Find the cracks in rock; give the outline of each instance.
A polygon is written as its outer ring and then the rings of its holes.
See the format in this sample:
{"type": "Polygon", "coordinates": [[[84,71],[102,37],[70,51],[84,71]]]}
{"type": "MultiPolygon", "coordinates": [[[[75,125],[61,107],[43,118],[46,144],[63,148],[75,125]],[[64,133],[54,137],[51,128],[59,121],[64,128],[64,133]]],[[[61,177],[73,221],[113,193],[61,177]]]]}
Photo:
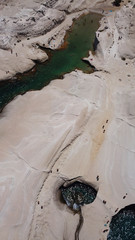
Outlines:
{"type": "MultiPolygon", "coordinates": [[[[47,177],[46,175],[41,186],[37,195],[36,202],[35,200],[35,205],[33,211],[33,215],[32,220],[30,225],[30,229],[28,237],[28,240],[29,240],[31,235],[32,229],[32,225],[34,220],[34,216],[36,205],[36,204],[38,201],[39,196],[44,186],[46,181],[50,175],[48,174],[52,172],[52,169],[58,160],[62,153],[61,151],[60,154],[55,160],[50,169],[50,172],[49,170],[47,177]]],[[[63,140],[61,144],[55,153],[54,152],[54,156],[52,156],[51,161],[52,161],[54,157],[57,153],[61,147],[64,141],[63,140]]],[[[66,135],[66,136],[64,140],[66,139],[70,131],[70,129],[66,135]]]]}
{"type": "Polygon", "coordinates": [[[81,180],[79,179],[83,177],[81,176],[79,176],[69,179],[65,176],[64,178],[64,176],[60,176],[60,177],[64,182],[63,186],[66,187],[64,186],[68,186],[68,184],[72,184],[71,183],[75,181],[73,180],[81,180]]]}
{"type": "Polygon", "coordinates": [[[100,79],[101,79],[101,76],[95,74],[94,76],[100,79]]]}
{"type": "Polygon", "coordinates": [[[55,89],[57,89],[62,92],[63,92],[68,95],[71,96],[73,96],[77,98],[81,99],[79,96],[64,89],[62,89],[59,87],[55,86],[55,89]]]}
{"type": "Polygon", "coordinates": [[[132,124],[125,120],[126,119],[121,118],[117,117],[119,118],[115,118],[117,119],[121,121],[122,121],[127,124],[131,127],[135,128],[135,125],[132,124]]]}
{"type": "Polygon", "coordinates": [[[59,0],[54,0],[50,1],[46,1],[46,3],[42,3],[42,5],[48,8],[53,8],[54,6],[58,1],[59,0]]]}
{"type": "Polygon", "coordinates": [[[43,182],[40,188],[36,198],[35,205],[33,209],[32,219],[30,224],[30,228],[28,236],[28,240],[30,240],[30,238],[32,230],[32,224],[34,220],[34,216],[37,200],[38,202],[38,198],[41,192],[43,187],[44,187],[45,182],[47,179],[49,175],[45,177],[43,182]]]}
{"type": "MultiPolygon", "coordinates": [[[[121,145],[119,142],[115,141],[117,139],[112,140],[108,135],[108,139],[112,144],[117,145],[121,148],[129,152],[134,153],[135,153],[135,150],[130,150],[132,149],[126,148],[126,147],[121,145]]],[[[125,122],[127,124],[131,127],[135,128],[135,126],[129,123],[125,120],[121,118],[117,117],[116,120],[120,120],[121,122],[125,122]]],[[[121,126],[123,123],[121,123],[117,129],[117,131],[116,129],[113,134],[115,137],[115,133],[119,131],[118,130],[121,126]]]]}
{"type": "Polygon", "coordinates": [[[70,145],[71,147],[71,144],[82,134],[80,133],[74,137],[68,145],[64,147],[61,151],[61,153],[59,157],[59,159],[64,150],[66,150],[70,145]]]}
{"type": "Polygon", "coordinates": [[[48,169],[49,170],[41,170],[37,168],[33,167],[22,157],[17,153],[14,151],[11,152],[16,155],[18,159],[19,158],[21,161],[25,162],[28,167],[33,170],[44,173],[49,173],[52,171],[48,169]]]}
{"type": "MultiPolygon", "coordinates": [[[[48,172],[48,173],[47,177],[46,175],[41,186],[37,195],[36,202],[35,200],[35,205],[33,211],[33,215],[32,220],[30,226],[30,230],[28,236],[28,240],[30,240],[31,235],[32,231],[32,225],[34,220],[34,216],[36,205],[36,204],[38,201],[39,196],[44,186],[46,181],[50,175],[48,174],[51,173],[53,168],[61,156],[64,150],[74,141],[75,141],[75,139],[79,136],[80,136],[80,134],[76,136],[75,137],[68,145],[61,150],[59,155],[55,160],[53,164],[48,172]]],[[[63,142],[62,140],[62,143],[55,153],[51,160],[52,160],[57,153],[61,147],[63,143],[67,137],[71,130],[69,130],[68,133],[67,133],[65,138],[63,142]]],[[[64,175],[63,177],[60,178],[62,179],[66,182],[67,181],[71,181],[69,180],[64,179],[64,175]]],[[[22,160],[26,161],[25,160],[21,158],[21,160],[22,160]]],[[[76,178],[82,177],[80,176],[76,178]]],[[[29,165],[27,162],[26,163],[29,165]]],[[[44,170],[43,172],[45,172],[44,170]]],[[[72,178],[71,180],[73,180],[72,178]]]]}
{"type": "Polygon", "coordinates": [[[69,92],[65,90],[64,91],[67,95],[76,97],[77,98],[81,99],[77,94],[70,92],[69,92]]]}
{"type": "MultiPolygon", "coordinates": [[[[74,212],[74,214],[78,214],[79,216],[79,220],[74,234],[74,238],[75,240],[79,240],[79,236],[82,226],[83,226],[84,218],[83,218],[81,206],[77,206],[79,207],[75,209],[73,206],[72,212],[74,212]]],[[[62,179],[66,182],[62,185],[65,187],[67,187],[70,183],[71,185],[73,181],[74,184],[74,181],[79,179],[83,177],[81,176],[76,177],[71,179],[67,179],[67,180],[63,178],[62,179]]]]}
{"type": "Polygon", "coordinates": [[[83,225],[84,219],[82,213],[81,206],[80,209],[78,213],[79,215],[79,220],[75,233],[75,240],[79,240],[79,236],[81,229],[83,225]]]}
{"type": "MultiPolygon", "coordinates": [[[[56,156],[60,149],[60,152],[57,158],[56,158],[51,166],[51,170],[53,168],[56,163],[59,159],[63,151],[63,149],[61,149],[61,148],[63,144],[67,138],[69,134],[71,131],[71,130],[70,128],[67,132],[67,133],[65,137],[58,148],[57,147],[56,153],[55,151],[51,159],[50,158],[50,162],[52,162],[54,157],[55,157],[55,154],[56,156]]],[[[65,146],[65,148],[66,148],[66,147],[65,146]]]]}
{"type": "Polygon", "coordinates": [[[80,178],[84,178],[80,176],[76,177],[69,180],[65,180],[65,183],[61,185],[59,189],[61,193],[61,199],[62,203],[65,203],[68,207],[68,208],[72,210],[72,213],[78,214],[79,216],[79,220],[74,233],[75,234],[74,237],[75,240],[79,240],[79,236],[81,229],[82,228],[84,219],[82,213],[82,206],[84,206],[86,204],[91,204],[95,199],[97,195],[97,191],[90,185],[85,181],[81,181],[84,179],[79,179],[80,178]],[[74,180],[76,180],[77,178],[77,181],[74,180]]]}
{"type": "Polygon", "coordinates": [[[74,113],[70,114],[66,113],[68,114],[64,113],[60,113],[62,112],[58,113],[60,112],[56,113],[58,112],[55,113],[51,115],[54,116],[58,115],[59,117],[59,115],[64,116],[74,116],[78,117],[80,115],[78,114],[72,114],[74,113]]]}
{"type": "Polygon", "coordinates": [[[102,70],[102,72],[109,74],[112,74],[110,72],[106,70],[102,70]]]}
{"type": "MultiPolygon", "coordinates": [[[[84,98],[82,98],[76,95],[76,94],[65,92],[68,94],[72,96],[74,96],[80,99],[81,100],[86,102],[86,99],[84,98]]],[[[88,103],[96,106],[96,108],[100,107],[94,102],[89,101],[87,100],[88,103]]]]}
{"type": "MultiPolygon", "coordinates": [[[[100,108],[99,107],[96,103],[97,102],[92,102],[88,100],[84,99],[86,98],[81,97],[74,93],[66,91],[65,89],[64,92],[62,88],[62,91],[68,95],[71,96],[78,98],[80,100],[87,102],[89,104],[95,105],[96,108],[100,108]]],[[[68,115],[78,116],[80,115],[71,114],[67,114],[68,115]]],[[[61,90],[59,87],[54,87],[56,88],[60,90],[61,90]]],[[[99,78],[102,80],[100,77],[99,78]]],[[[61,112],[60,114],[62,114],[61,112]]],[[[98,76],[97,75],[97,77],[98,77],[98,76]]],[[[63,115],[64,115],[64,114],[63,113],[63,115]]],[[[65,115],[66,115],[66,114],[65,114],[65,115]]]]}
{"type": "Polygon", "coordinates": [[[115,145],[117,145],[121,148],[128,151],[128,152],[135,153],[135,151],[133,150],[131,150],[121,145],[117,142],[115,142],[111,140],[110,141],[111,143],[115,145]]]}

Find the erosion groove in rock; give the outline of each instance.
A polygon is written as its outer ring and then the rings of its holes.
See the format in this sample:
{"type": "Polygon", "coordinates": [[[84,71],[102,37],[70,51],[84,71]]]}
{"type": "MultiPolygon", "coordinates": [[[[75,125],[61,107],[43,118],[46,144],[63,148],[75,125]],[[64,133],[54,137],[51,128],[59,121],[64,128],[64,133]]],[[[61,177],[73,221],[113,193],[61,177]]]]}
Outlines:
{"type": "Polygon", "coordinates": [[[83,221],[84,221],[81,208],[84,204],[89,204],[93,202],[95,200],[97,193],[95,189],[89,185],[88,185],[85,183],[80,182],[76,181],[77,182],[69,183],[67,181],[67,186],[62,186],[60,187],[61,195],[61,199],[63,199],[67,205],[69,207],[74,211],[78,213],[79,215],[79,221],[77,225],[77,227],[75,231],[75,240],[79,240],[79,234],[83,225],[83,221]]]}
{"type": "Polygon", "coordinates": [[[79,234],[83,225],[83,221],[84,221],[81,208],[80,209],[78,213],[79,215],[79,222],[76,229],[75,234],[75,240],[79,240],[79,234]]]}
{"type": "Polygon", "coordinates": [[[42,180],[42,184],[37,194],[36,201],[35,202],[35,206],[34,205],[33,210],[31,222],[29,227],[28,240],[30,239],[31,232],[32,228],[32,225],[34,217],[35,207],[37,203],[38,203],[38,198],[40,194],[40,192],[41,192],[46,180],[47,180],[47,178],[49,174],[49,172],[51,172],[51,169],[48,173],[48,175],[45,176],[43,182],[42,180]]]}
{"type": "MultiPolygon", "coordinates": [[[[0,124],[0,239],[7,240],[33,240],[64,240],[74,240],[76,230],[80,229],[79,220],[79,211],[74,214],[66,205],[61,203],[58,193],[61,186],[69,179],[86,183],[91,183],[98,191],[96,198],[92,203],[80,206],[84,220],[81,229],[77,234],[80,240],[85,239],[107,239],[110,223],[113,216],[126,206],[134,203],[135,197],[135,109],[135,50],[134,46],[135,32],[135,10],[133,1],[124,1],[125,6],[115,7],[109,1],[81,0],[67,1],[59,0],[52,6],[59,11],[73,12],[75,13],[66,15],[67,26],[64,21],[57,27],[41,37],[34,39],[20,39],[13,41],[13,53],[9,50],[0,50],[1,67],[0,76],[9,78],[16,73],[18,68],[21,73],[34,65],[30,59],[42,60],[46,58],[46,54],[41,53],[41,49],[35,47],[37,43],[41,46],[53,48],[55,43],[56,48],[61,45],[66,30],[71,26],[73,17],[80,16],[74,12],[87,7],[101,7],[100,11],[104,14],[100,28],[95,34],[99,42],[95,55],[91,51],[87,60],[98,70],[89,75],[79,70],[73,71],[54,81],[40,91],[32,91],[17,97],[5,107],[1,115],[0,124]],[[23,59],[16,56],[19,52],[25,55],[23,59]]],[[[29,8],[36,5],[36,9],[40,9],[38,0],[24,1],[20,4],[29,4],[29,8]]],[[[11,9],[5,4],[14,4],[14,1],[1,1],[11,14],[17,14],[11,9]]],[[[131,222],[130,226],[134,231],[134,217],[130,211],[131,222]]],[[[0,2],[1,13],[5,15],[5,10],[0,2]]],[[[126,222],[124,217],[122,227],[126,222]]],[[[7,38],[7,44],[11,41],[7,38]]],[[[126,210],[129,214],[130,209],[126,210]]],[[[34,21],[33,17],[30,21],[34,21]]]]}
{"type": "MultiPolygon", "coordinates": [[[[52,166],[48,168],[50,169],[42,172],[45,172],[49,174],[46,176],[45,177],[41,187],[37,195],[37,200],[36,198],[35,207],[36,205],[39,201],[38,200],[41,192],[44,187],[45,183],[47,180],[47,179],[52,172],[52,170],[55,166],[55,165],[59,159],[62,153],[69,145],[68,143],[67,146],[63,149],[60,151],[57,152],[61,153],[59,155],[51,165],[52,166]]],[[[28,235],[28,239],[30,239],[31,233],[32,230],[31,230],[34,218],[35,206],[33,210],[33,215],[30,227],[30,230],[28,235]]],[[[82,176],[79,176],[77,177],[69,180],[64,178],[65,177],[60,176],[60,177],[64,182],[65,183],[72,181],[75,181],[76,178],[77,178],[77,179],[81,177],[82,176]]],[[[81,222],[83,222],[83,219],[82,214],[81,212],[79,223],[80,221],[80,226],[81,226],[81,222]]],[[[70,144],[74,142],[79,135],[77,136],[73,139],[70,142],[70,144]]],[[[64,142],[63,140],[62,144],[63,146],[63,142],[64,142]]],[[[79,228],[81,229],[81,227],[79,228]]],[[[66,137],[67,139],[67,136],[66,137]]],[[[56,153],[55,154],[56,156],[56,153]]]]}

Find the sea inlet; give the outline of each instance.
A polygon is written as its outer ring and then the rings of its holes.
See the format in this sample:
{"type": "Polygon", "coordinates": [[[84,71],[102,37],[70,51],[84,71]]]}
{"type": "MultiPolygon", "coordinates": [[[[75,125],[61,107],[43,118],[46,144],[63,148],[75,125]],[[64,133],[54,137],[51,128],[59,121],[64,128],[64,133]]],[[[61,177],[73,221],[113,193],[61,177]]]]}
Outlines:
{"type": "Polygon", "coordinates": [[[87,57],[89,50],[93,50],[93,45],[95,37],[95,33],[99,26],[99,22],[102,16],[96,13],[90,13],[86,15],[83,15],[75,21],[70,29],[67,33],[65,39],[66,42],[65,47],[54,51],[50,50],[46,50],[49,55],[49,60],[44,63],[40,64],[38,63],[34,72],[30,71],[26,74],[18,75],[13,79],[6,81],[0,82],[0,109],[2,110],[4,106],[12,100],[16,95],[23,94],[28,91],[35,90],[39,90],[48,84],[51,80],[56,79],[62,77],[65,73],[70,72],[76,69],[79,69],[83,71],[88,73],[92,72],[92,68],[89,65],[82,61],[82,57],[87,57]]]}

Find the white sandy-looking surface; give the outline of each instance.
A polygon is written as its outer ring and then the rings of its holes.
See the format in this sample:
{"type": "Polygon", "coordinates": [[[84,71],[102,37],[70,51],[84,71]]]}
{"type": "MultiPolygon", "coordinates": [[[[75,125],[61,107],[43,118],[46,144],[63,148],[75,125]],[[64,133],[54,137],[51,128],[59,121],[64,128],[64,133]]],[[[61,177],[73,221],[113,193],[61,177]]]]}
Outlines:
{"type": "MultiPolygon", "coordinates": [[[[7,105],[1,114],[0,123],[0,207],[0,239],[7,240],[64,240],[62,239],[71,240],[75,239],[75,233],[79,218],[78,214],[74,215],[68,207],[60,202],[58,190],[65,180],[76,178],[81,181],[85,181],[95,187],[98,192],[96,199],[93,203],[82,207],[82,213],[84,218],[84,222],[80,234],[80,240],[96,240],[98,239],[105,240],[108,232],[102,232],[109,228],[109,222],[112,216],[122,208],[127,205],[134,203],[135,193],[135,110],[134,101],[135,103],[135,85],[134,50],[131,55],[125,47],[118,48],[118,44],[114,44],[113,51],[109,50],[110,46],[106,37],[105,39],[106,30],[100,32],[100,44],[96,56],[91,56],[87,59],[101,70],[89,75],[77,70],[65,76],[63,80],[56,80],[51,83],[40,91],[29,92],[21,96],[16,97],[11,103],[7,105]],[[116,45],[117,47],[117,56],[113,61],[116,45]],[[124,57],[127,59],[123,61],[120,57],[124,57]],[[108,58],[103,57],[107,54],[108,58]],[[105,199],[106,204],[102,203],[105,199]],[[99,175],[99,181],[96,180],[99,175]]],[[[116,15],[113,13],[105,19],[110,23],[108,28],[112,31],[112,41],[117,42],[116,36],[119,37],[115,22],[115,17],[119,19],[128,12],[128,8],[123,8],[116,15]]],[[[131,38],[125,31],[122,36],[124,44],[129,39],[133,43],[131,38]]],[[[134,10],[129,3],[130,13],[134,17],[134,10]]],[[[123,26],[127,26],[128,17],[123,19],[123,26]]]]}
{"type": "Polygon", "coordinates": [[[19,96],[6,107],[1,117],[0,124],[0,131],[1,135],[0,144],[1,148],[0,152],[1,186],[1,210],[0,235],[1,239],[22,239],[27,239],[30,231],[30,239],[66,239],[74,239],[74,235],[78,219],[78,215],[74,215],[67,207],[60,203],[57,193],[59,186],[63,183],[63,179],[70,179],[78,176],[80,180],[85,180],[99,190],[96,200],[90,205],[85,206],[81,209],[84,217],[84,223],[80,235],[80,239],[88,239],[89,234],[95,239],[99,238],[104,239],[104,225],[111,217],[117,209],[134,202],[135,164],[134,165],[135,145],[135,117],[134,104],[135,96],[134,85],[133,81],[128,82],[124,77],[121,83],[117,77],[108,74],[100,72],[88,75],[78,71],[67,75],[64,80],[56,80],[46,87],[41,91],[27,93],[23,96],[19,96]],[[99,181],[95,180],[99,174],[99,181]],[[34,214],[32,225],[30,228],[33,215],[34,214]],[[122,198],[127,193],[126,199],[122,198]],[[103,200],[107,202],[105,206],[103,200]],[[48,172],[52,169],[52,173],[48,172]]]}

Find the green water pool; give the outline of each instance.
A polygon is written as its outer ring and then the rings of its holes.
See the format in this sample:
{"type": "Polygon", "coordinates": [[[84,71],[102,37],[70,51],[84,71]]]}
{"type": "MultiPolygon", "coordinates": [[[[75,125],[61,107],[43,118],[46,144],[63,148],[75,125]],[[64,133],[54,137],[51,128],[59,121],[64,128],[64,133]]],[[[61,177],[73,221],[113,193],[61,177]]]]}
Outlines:
{"type": "Polygon", "coordinates": [[[50,56],[49,60],[42,64],[37,64],[35,73],[29,72],[29,74],[25,74],[21,76],[17,77],[17,79],[6,81],[0,82],[0,109],[1,109],[16,96],[20,94],[23,94],[28,91],[33,90],[38,90],[42,88],[46,85],[52,80],[60,77],[65,73],[70,72],[77,68],[89,73],[93,71],[88,64],[84,63],[81,59],[88,56],[88,51],[93,49],[93,44],[95,36],[95,33],[99,26],[99,22],[101,18],[101,15],[95,13],[91,13],[86,15],[81,16],[79,19],[75,20],[73,25],[67,35],[66,40],[68,43],[66,48],[58,50],[53,51],[49,51],[51,56],[50,56]]]}
{"type": "Polygon", "coordinates": [[[135,205],[129,205],[123,209],[117,214],[113,217],[111,222],[110,225],[110,231],[108,235],[107,240],[135,240],[135,205]]]}
{"type": "Polygon", "coordinates": [[[91,203],[95,200],[97,193],[97,191],[92,187],[83,183],[77,181],[66,187],[62,186],[60,189],[61,191],[62,197],[65,203],[72,209],[77,211],[80,210],[80,207],[86,204],[90,204],[91,203]]]}

